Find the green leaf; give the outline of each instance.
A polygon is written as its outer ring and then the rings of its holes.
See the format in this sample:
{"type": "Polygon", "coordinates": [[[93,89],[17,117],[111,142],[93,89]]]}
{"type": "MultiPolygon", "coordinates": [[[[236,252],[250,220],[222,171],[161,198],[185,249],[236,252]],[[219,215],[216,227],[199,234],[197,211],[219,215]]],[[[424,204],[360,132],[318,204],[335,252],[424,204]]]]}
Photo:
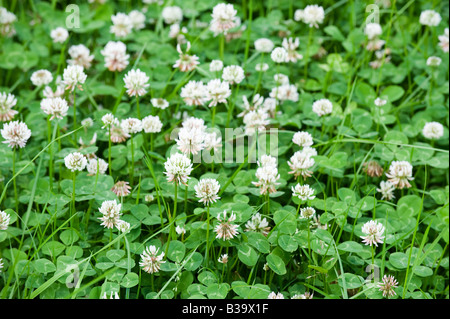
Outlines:
{"type": "Polygon", "coordinates": [[[345,40],[345,38],[341,32],[337,27],[333,25],[330,25],[324,28],[324,32],[331,36],[333,39],[338,41],[341,42],[345,40]]]}
{"type": "MultiPolygon", "coordinates": [[[[355,289],[361,287],[364,283],[364,278],[351,273],[345,273],[344,276],[345,281],[345,285],[347,289],[355,289]]],[[[342,276],[342,275],[338,278],[338,282],[341,287],[344,287],[344,282],[342,276]]]]}
{"type": "Polygon", "coordinates": [[[121,286],[127,288],[131,288],[139,284],[139,276],[135,273],[131,272],[131,273],[126,274],[123,278],[121,282],[121,286]]]}
{"type": "Polygon", "coordinates": [[[125,255],[125,251],[124,250],[116,249],[115,250],[111,250],[107,251],[106,256],[111,262],[115,262],[119,260],[125,255]]]}
{"type": "Polygon", "coordinates": [[[276,274],[281,275],[287,274],[286,273],[286,267],[284,261],[278,256],[272,253],[268,255],[267,254],[266,260],[269,266],[276,274]]]}
{"type": "Polygon", "coordinates": [[[52,262],[47,259],[43,258],[42,258],[34,261],[33,265],[36,271],[43,274],[51,273],[56,271],[56,266],[52,262]]]}
{"type": "Polygon", "coordinates": [[[185,245],[181,242],[176,240],[170,242],[167,254],[167,258],[168,258],[173,261],[176,262],[180,263],[183,259],[185,255],[186,249],[185,245]]]}
{"type": "Polygon", "coordinates": [[[274,213],[274,220],[277,226],[277,230],[281,232],[281,233],[290,234],[294,234],[297,229],[297,221],[295,217],[294,213],[284,210],[280,210],[274,213]]]}
{"type": "Polygon", "coordinates": [[[399,86],[393,85],[386,87],[381,93],[380,95],[381,97],[386,99],[387,98],[389,102],[393,102],[398,100],[399,99],[403,96],[405,92],[403,88],[399,86]]]}
{"type": "Polygon", "coordinates": [[[341,243],[337,246],[338,250],[355,253],[362,251],[363,249],[362,245],[356,242],[352,241],[348,241],[341,243]]]}
{"type": "Polygon", "coordinates": [[[211,284],[207,286],[207,288],[206,293],[209,299],[225,299],[230,289],[230,285],[226,283],[223,283],[219,284],[211,284]]]}
{"type": "Polygon", "coordinates": [[[433,275],[433,270],[430,268],[426,266],[416,266],[414,269],[414,274],[421,277],[429,277],[433,275]]]}
{"type": "Polygon", "coordinates": [[[298,247],[297,241],[291,236],[287,235],[281,235],[278,239],[278,246],[287,252],[294,252],[298,247]]]}
{"type": "Polygon", "coordinates": [[[270,252],[270,244],[267,238],[262,234],[258,232],[247,232],[246,234],[248,238],[248,243],[262,253],[266,254],[270,252]]]}
{"type": "Polygon", "coordinates": [[[42,250],[43,254],[48,255],[52,257],[55,257],[62,253],[65,250],[65,246],[59,242],[57,241],[50,241],[43,245],[42,250]]]}
{"type": "Polygon", "coordinates": [[[189,271],[193,271],[197,269],[202,263],[203,261],[203,257],[200,253],[196,252],[194,252],[194,253],[190,259],[185,265],[185,269],[189,271]]]}
{"type": "Polygon", "coordinates": [[[396,253],[392,253],[389,258],[389,261],[392,265],[393,266],[398,269],[406,269],[408,265],[408,257],[405,253],[401,252],[394,252],[396,253]]]}
{"type": "Polygon", "coordinates": [[[402,197],[401,197],[397,204],[397,211],[398,215],[402,218],[411,217],[413,217],[418,214],[422,207],[422,202],[421,198],[416,195],[407,195],[402,197]]]}
{"type": "Polygon", "coordinates": [[[252,267],[253,266],[257,263],[259,255],[258,254],[252,247],[247,244],[243,243],[238,246],[238,257],[240,261],[241,261],[248,266],[252,267]]]}
{"type": "Polygon", "coordinates": [[[78,241],[79,237],[77,233],[74,229],[67,229],[60,234],[60,238],[63,243],[68,246],[71,245],[77,241],[78,241]]]}

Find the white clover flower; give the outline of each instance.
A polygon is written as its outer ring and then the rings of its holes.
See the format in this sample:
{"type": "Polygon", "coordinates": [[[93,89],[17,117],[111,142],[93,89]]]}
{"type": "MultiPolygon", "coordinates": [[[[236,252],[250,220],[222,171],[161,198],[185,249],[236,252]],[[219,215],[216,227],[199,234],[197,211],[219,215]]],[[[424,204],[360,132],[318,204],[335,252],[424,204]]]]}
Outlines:
{"type": "Polygon", "coordinates": [[[145,272],[152,274],[158,272],[159,272],[161,264],[167,262],[162,260],[165,254],[166,253],[162,252],[158,255],[159,248],[156,248],[156,246],[152,245],[145,248],[144,252],[140,255],[141,259],[140,264],[139,262],[140,267],[142,267],[145,272]]]}
{"type": "Polygon", "coordinates": [[[426,66],[436,67],[440,65],[442,61],[442,59],[436,56],[430,56],[427,60],[426,64],[428,65],[426,66]]]}
{"type": "Polygon", "coordinates": [[[409,162],[405,161],[393,161],[391,164],[387,173],[385,173],[388,178],[390,182],[396,186],[396,188],[403,189],[401,188],[407,187],[407,188],[411,187],[409,181],[414,179],[412,176],[412,166],[409,162]]]}
{"type": "Polygon", "coordinates": [[[269,69],[269,65],[266,63],[259,63],[255,65],[255,70],[259,72],[265,72],[269,69]]]}
{"type": "Polygon", "coordinates": [[[89,174],[87,175],[97,175],[97,171],[99,175],[104,175],[108,167],[108,163],[104,160],[100,158],[92,158],[94,159],[90,159],[87,165],[87,170],[89,174]]]}
{"type": "Polygon", "coordinates": [[[128,15],[129,18],[133,29],[140,30],[144,28],[145,26],[146,17],[145,16],[141,11],[137,10],[132,10],[128,15]]]}
{"type": "Polygon", "coordinates": [[[46,98],[42,100],[40,104],[41,108],[41,109],[45,114],[50,115],[50,120],[56,119],[54,118],[60,119],[64,118],[67,114],[69,108],[68,104],[66,100],[59,97],[54,97],[56,98],[46,98]]]}
{"type": "Polygon", "coordinates": [[[278,47],[274,49],[273,50],[271,53],[271,59],[276,63],[282,63],[287,62],[288,58],[288,53],[286,49],[282,47],[278,47]]]}
{"type": "Polygon", "coordinates": [[[296,186],[291,188],[293,195],[294,196],[298,197],[300,200],[304,201],[309,200],[313,200],[315,197],[314,193],[315,193],[314,189],[312,188],[307,184],[303,185],[297,184],[296,186]]]}
{"type": "Polygon", "coordinates": [[[103,124],[102,128],[105,128],[109,126],[117,126],[119,125],[119,121],[112,113],[108,113],[103,116],[102,117],[102,121],[104,125],[103,124]]]}
{"type": "Polygon", "coordinates": [[[330,100],[326,99],[319,99],[313,103],[312,108],[313,112],[317,114],[320,117],[331,113],[333,109],[333,106],[330,100]]]}
{"type": "Polygon", "coordinates": [[[232,66],[228,66],[223,69],[222,79],[230,83],[231,84],[237,83],[238,84],[242,82],[245,77],[244,71],[243,68],[237,65],[230,65],[232,66]]]}
{"type": "Polygon", "coordinates": [[[395,198],[394,192],[395,190],[395,186],[389,181],[381,181],[380,183],[380,187],[376,190],[382,194],[381,200],[387,200],[389,201],[395,198]]]}
{"type": "Polygon", "coordinates": [[[209,63],[209,68],[210,72],[218,72],[222,70],[224,65],[223,66],[223,62],[220,60],[212,60],[210,64],[209,63]]]}
{"type": "Polygon", "coordinates": [[[222,145],[221,140],[222,142],[222,138],[219,136],[218,138],[216,132],[208,133],[205,132],[204,139],[204,148],[209,151],[212,149],[215,151],[217,151],[222,145]]]}
{"type": "Polygon", "coordinates": [[[161,131],[163,124],[160,119],[159,116],[154,116],[150,115],[142,119],[142,126],[145,133],[157,133],[161,131]]]}
{"type": "Polygon", "coordinates": [[[63,82],[66,87],[66,90],[70,90],[72,92],[75,88],[76,87],[81,90],[82,90],[81,84],[84,84],[87,77],[82,66],[76,65],[70,65],[64,70],[63,75],[63,82]]]}
{"type": "Polygon", "coordinates": [[[422,131],[423,136],[428,139],[440,139],[444,134],[444,127],[441,123],[437,122],[427,122],[424,127],[422,131]]]}
{"type": "Polygon", "coordinates": [[[147,202],[152,202],[155,198],[153,194],[147,194],[146,196],[145,194],[144,200],[147,202]]]}
{"type": "Polygon", "coordinates": [[[273,48],[274,48],[274,44],[270,39],[264,38],[259,38],[254,42],[255,50],[262,53],[267,53],[272,52],[273,48]]]}
{"type": "Polygon", "coordinates": [[[149,77],[147,76],[145,72],[143,72],[139,69],[132,69],[124,76],[125,87],[127,90],[127,94],[130,96],[142,96],[146,94],[147,93],[146,89],[149,85],[147,82],[149,81],[149,77]]]}
{"type": "Polygon", "coordinates": [[[226,34],[228,30],[233,28],[238,25],[238,17],[236,16],[237,12],[234,8],[232,4],[220,3],[214,7],[211,15],[212,19],[210,23],[210,30],[214,33],[214,37],[221,33],[226,34]]]}
{"type": "Polygon", "coordinates": [[[121,214],[122,215],[121,211],[122,205],[115,200],[106,200],[108,201],[103,201],[99,210],[102,215],[102,217],[98,218],[102,221],[101,226],[103,226],[106,228],[111,229],[115,227],[120,219],[121,214]]]}
{"type": "Polygon", "coordinates": [[[131,186],[129,186],[129,183],[125,181],[117,181],[111,189],[111,191],[115,193],[118,197],[124,197],[129,195],[130,194],[131,186]]]}
{"type": "Polygon", "coordinates": [[[312,146],[313,144],[313,138],[311,134],[307,132],[303,131],[300,131],[295,133],[292,139],[292,142],[302,147],[308,146],[312,146]]]}
{"type": "Polygon", "coordinates": [[[422,12],[421,13],[419,19],[420,24],[427,26],[433,27],[439,25],[442,19],[439,13],[433,10],[426,10],[422,12]]]}
{"type": "Polygon", "coordinates": [[[299,176],[302,176],[305,181],[307,177],[311,177],[313,172],[309,170],[315,163],[314,159],[312,159],[310,155],[302,152],[303,151],[298,151],[293,154],[288,162],[287,162],[291,170],[288,174],[294,174],[295,179],[299,176]]]}
{"type": "Polygon", "coordinates": [[[77,171],[82,171],[87,165],[87,161],[86,157],[82,154],[78,152],[73,152],[75,153],[71,153],[64,158],[65,166],[70,170],[73,172],[77,171]]]}
{"type": "Polygon", "coordinates": [[[309,157],[313,156],[317,156],[317,152],[316,149],[308,146],[304,146],[302,150],[298,151],[300,155],[301,153],[302,155],[303,156],[309,157]]]}
{"type": "Polygon", "coordinates": [[[127,222],[122,220],[118,220],[115,225],[118,230],[122,233],[128,233],[131,228],[131,227],[130,223],[127,222]]]}
{"type": "Polygon", "coordinates": [[[259,232],[265,236],[267,236],[270,230],[270,228],[266,218],[262,218],[259,212],[252,216],[251,220],[250,221],[249,219],[245,225],[245,231],[247,232],[251,231],[255,232],[259,232]]]}
{"type": "Polygon", "coordinates": [[[220,79],[213,79],[208,82],[206,86],[207,95],[206,99],[210,101],[209,105],[208,106],[210,107],[217,106],[217,104],[222,103],[227,103],[227,98],[231,95],[231,91],[229,86],[229,82],[225,81],[221,81],[220,79]]]}
{"type": "Polygon", "coordinates": [[[245,134],[248,135],[253,135],[257,132],[261,132],[265,130],[265,128],[269,123],[270,125],[269,115],[266,111],[262,109],[257,109],[259,110],[253,110],[249,112],[244,116],[243,121],[245,125],[245,134]]]}
{"type": "Polygon", "coordinates": [[[445,53],[449,53],[449,29],[448,27],[444,29],[444,34],[438,36],[439,42],[439,46],[445,53]]]}
{"type": "Polygon", "coordinates": [[[53,77],[50,71],[43,69],[33,72],[30,79],[33,84],[33,85],[38,86],[48,85],[53,79],[53,77]]]}
{"type": "Polygon", "coordinates": [[[242,117],[249,113],[251,111],[255,111],[259,109],[261,109],[265,111],[267,111],[267,107],[264,107],[264,97],[260,96],[259,94],[255,94],[252,99],[252,102],[250,103],[245,95],[243,97],[243,105],[244,111],[237,115],[238,117],[242,117]]]}
{"type": "Polygon", "coordinates": [[[295,63],[299,60],[303,59],[303,56],[296,51],[299,46],[300,43],[299,38],[284,38],[282,44],[283,48],[287,51],[287,55],[286,62],[291,62],[295,63]]]}
{"type": "Polygon", "coordinates": [[[142,125],[142,121],[136,118],[129,118],[122,120],[120,125],[125,134],[135,134],[141,132],[143,128],[142,125]]]}
{"type": "Polygon", "coordinates": [[[94,60],[94,55],[90,55],[90,50],[84,45],[82,44],[78,44],[80,45],[73,45],[69,48],[68,52],[71,58],[71,59],[66,60],[69,65],[79,65],[86,69],[90,68],[93,58],[94,60]]]}
{"type": "Polygon", "coordinates": [[[284,74],[278,73],[274,75],[274,80],[277,86],[289,85],[289,77],[284,74]]]}
{"type": "Polygon", "coordinates": [[[176,233],[179,235],[185,234],[186,233],[186,229],[185,228],[178,225],[175,229],[176,233]]]}
{"type": "Polygon", "coordinates": [[[198,56],[194,55],[190,55],[186,53],[189,52],[191,46],[189,41],[188,40],[187,45],[186,52],[184,53],[181,49],[180,43],[177,44],[177,51],[179,54],[179,58],[173,66],[173,68],[178,68],[182,72],[188,72],[194,70],[200,62],[198,60],[198,56]]]}
{"type": "MultiPolygon", "coordinates": [[[[112,292],[111,290],[109,297],[108,297],[106,292],[104,292],[104,293],[101,297],[101,299],[120,299],[118,293],[116,292],[112,292]]],[[[89,2],[93,2],[95,0],[89,0],[89,2]]]]}
{"type": "Polygon", "coordinates": [[[6,140],[2,142],[9,145],[9,147],[14,148],[20,147],[21,148],[25,147],[28,140],[31,136],[31,131],[24,122],[18,121],[12,121],[14,122],[4,123],[3,128],[1,131],[1,135],[6,140]]]}
{"type": "Polygon", "coordinates": [[[366,24],[364,31],[369,40],[373,40],[374,39],[382,34],[382,29],[380,24],[376,23],[370,23],[366,24]]]}
{"type": "Polygon", "coordinates": [[[252,182],[255,186],[260,188],[260,194],[268,194],[276,192],[276,188],[280,183],[277,182],[280,177],[278,173],[277,164],[276,158],[272,156],[268,155],[263,155],[258,163],[258,167],[256,171],[255,175],[258,180],[257,182],[252,182]]]}
{"type": "Polygon", "coordinates": [[[188,117],[184,119],[182,123],[182,127],[187,129],[190,130],[194,129],[198,129],[204,132],[207,128],[203,119],[199,118],[192,117],[188,117]]]}
{"type": "Polygon", "coordinates": [[[189,158],[183,154],[179,153],[175,153],[168,158],[164,165],[165,166],[165,170],[164,174],[168,176],[167,177],[168,182],[173,182],[177,184],[181,183],[186,185],[187,181],[190,177],[189,176],[193,169],[193,166],[189,158]]]}
{"type": "Polygon", "coordinates": [[[181,8],[177,6],[168,6],[163,9],[161,14],[163,19],[166,24],[178,24],[182,21],[183,17],[183,12],[181,8]]]}
{"type": "Polygon", "coordinates": [[[232,223],[236,220],[236,215],[232,211],[231,216],[227,217],[227,211],[225,210],[217,216],[219,223],[215,228],[213,231],[217,233],[216,238],[224,240],[229,240],[233,238],[239,233],[237,229],[238,225],[232,223]]]}
{"type": "Polygon", "coordinates": [[[313,27],[318,28],[320,23],[321,24],[322,24],[325,17],[325,13],[323,7],[316,5],[308,5],[302,10],[298,10],[295,14],[295,20],[298,21],[303,21],[304,23],[309,25],[309,27],[313,27]]]}
{"type": "Polygon", "coordinates": [[[300,218],[304,219],[308,219],[312,218],[315,214],[315,209],[311,207],[300,208],[300,218]]]}
{"type": "Polygon", "coordinates": [[[13,119],[14,117],[18,112],[17,111],[12,109],[16,104],[17,100],[14,95],[10,93],[0,92],[0,121],[9,121],[13,119]]]}
{"type": "Polygon", "coordinates": [[[130,55],[126,53],[126,46],[123,42],[119,41],[115,42],[110,40],[100,52],[104,57],[105,64],[103,65],[110,71],[119,71],[119,72],[123,70],[127,67],[129,63],[129,59],[130,55]]]}
{"type": "Polygon", "coordinates": [[[69,36],[69,35],[68,31],[64,28],[60,27],[56,27],[58,28],[51,30],[51,31],[50,35],[54,43],[62,43],[66,41],[69,36]]]}
{"type": "Polygon", "coordinates": [[[196,193],[196,197],[200,198],[199,202],[201,202],[206,206],[211,205],[209,204],[214,203],[221,198],[217,195],[219,191],[220,187],[220,185],[218,181],[214,179],[207,178],[205,179],[201,179],[198,183],[194,188],[196,193]]]}
{"type": "Polygon", "coordinates": [[[15,35],[16,33],[14,26],[14,22],[18,19],[14,13],[8,11],[6,8],[0,7],[0,35],[6,36],[7,37],[11,37],[15,35]]]}
{"type": "Polygon", "coordinates": [[[269,96],[276,99],[280,101],[291,100],[289,101],[297,102],[299,99],[299,94],[295,85],[291,84],[285,84],[280,86],[279,86],[272,89],[272,90],[269,94],[269,96]]]}
{"type": "Polygon", "coordinates": [[[383,243],[383,240],[384,236],[382,236],[385,230],[385,227],[380,223],[374,220],[370,220],[369,222],[365,223],[362,227],[362,232],[367,236],[360,236],[363,240],[364,244],[372,246],[373,245],[378,246],[378,243],[383,243]]]}
{"type": "Polygon", "coordinates": [[[279,293],[272,292],[268,295],[267,299],[284,299],[284,295],[283,294],[278,292],[279,293]]]}
{"type": "Polygon", "coordinates": [[[379,291],[383,291],[383,297],[392,297],[396,295],[396,293],[394,289],[398,287],[398,283],[396,279],[392,275],[386,276],[388,275],[384,275],[382,279],[378,284],[379,291]]]}
{"type": "Polygon", "coordinates": [[[303,294],[296,294],[290,299],[313,299],[313,294],[309,293],[311,292],[306,292],[303,294]]]}
{"type": "Polygon", "coordinates": [[[116,37],[121,38],[125,37],[132,32],[132,26],[133,28],[132,22],[130,18],[127,14],[118,12],[116,15],[112,15],[111,18],[113,24],[110,28],[110,33],[113,33],[116,37]]]}
{"type": "Polygon", "coordinates": [[[387,102],[387,100],[383,99],[382,99],[379,97],[378,97],[374,100],[374,104],[377,106],[382,106],[386,104],[387,102]]]}
{"type": "Polygon", "coordinates": [[[196,154],[205,148],[204,139],[205,141],[205,132],[203,129],[195,128],[190,128],[182,127],[178,133],[178,138],[175,140],[178,146],[178,148],[182,153],[187,155],[192,154],[196,154]]]}
{"type": "Polygon", "coordinates": [[[158,108],[163,110],[167,108],[169,106],[169,102],[166,100],[162,98],[153,98],[150,100],[153,107],[158,108]]]}
{"type": "Polygon", "coordinates": [[[186,43],[186,38],[184,34],[188,33],[188,29],[185,27],[180,28],[180,25],[176,23],[170,25],[169,37],[171,38],[175,38],[177,39],[177,43],[186,43]]]}
{"type": "Polygon", "coordinates": [[[10,221],[10,215],[5,212],[0,210],[0,230],[6,230],[8,228],[10,221]]]}
{"type": "Polygon", "coordinates": [[[84,119],[81,122],[81,124],[82,126],[91,127],[94,125],[94,122],[92,118],[88,117],[84,119]]]}
{"type": "Polygon", "coordinates": [[[205,85],[200,81],[196,81],[190,80],[181,90],[180,96],[188,106],[197,105],[203,105],[208,99],[208,91],[205,85]]]}
{"type": "Polygon", "coordinates": [[[224,264],[228,263],[229,258],[228,254],[223,254],[218,258],[218,262],[224,264]]]}

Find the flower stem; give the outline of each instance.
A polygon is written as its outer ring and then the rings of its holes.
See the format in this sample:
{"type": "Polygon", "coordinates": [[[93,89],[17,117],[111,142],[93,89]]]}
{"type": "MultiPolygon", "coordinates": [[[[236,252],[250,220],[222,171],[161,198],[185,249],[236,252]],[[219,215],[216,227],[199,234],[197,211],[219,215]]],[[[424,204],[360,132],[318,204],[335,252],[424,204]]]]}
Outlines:
{"type": "Polygon", "coordinates": [[[109,123],[108,128],[108,161],[109,175],[112,176],[111,159],[111,126],[109,123]]]}
{"type": "MultiPolygon", "coordinates": [[[[77,126],[76,109],[76,90],[74,90],[73,93],[73,129],[76,130],[77,126]]],[[[77,133],[75,130],[74,134],[75,144],[77,140],[77,133]]]]}
{"type": "Polygon", "coordinates": [[[205,260],[205,265],[207,268],[209,256],[209,235],[210,217],[210,208],[208,204],[207,209],[207,221],[206,238],[206,243],[205,260]]]}
{"type": "Polygon", "coordinates": [[[137,111],[138,119],[141,120],[140,106],[139,103],[139,98],[136,94],[136,101],[137,111]]]}
{"type": "Polygon", "coordinates": [[[130,143],[131,145],[131,170],[129,176],[130,174],[130,184],[133,185],[134,169],[134,146],[133,135],[131,135],[130,143]]]}
{"type": "Polygon", "coordinates": [[[18,205],[19,207],[18,201],[18,197],[16,181],[15,174],[16,155],[16,148],[13,148],[13,168],[12,166],[13,174],[13,183],[14,191],[16,212],[18,215],[18,205]]]}
{"type": "Polygon", "coordinates": [[[177,204],[178,190],[178,186],[176,182],[175,184],[174,201],[174,207],[172,217],[171,230],[171,234],[174,240],[176,240],[175,227],[175,221],[177,209],[177,204]]]}

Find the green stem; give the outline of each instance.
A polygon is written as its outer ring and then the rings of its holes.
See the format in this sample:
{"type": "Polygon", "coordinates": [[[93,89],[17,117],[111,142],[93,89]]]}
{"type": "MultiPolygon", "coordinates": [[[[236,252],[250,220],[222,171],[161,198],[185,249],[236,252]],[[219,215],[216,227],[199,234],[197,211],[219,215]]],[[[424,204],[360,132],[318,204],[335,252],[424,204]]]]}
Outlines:
{"type": "Polygon", "coordinates": [[[130,174],[130,184],[133,185],[134,169],[134,146],[133,135],[131,135],[130,144],[131,142],[131,170],[129,176],[130,174]]]}
{"type": "Polygon", "coordinates": [[[112,144],[111,137],[111,126],[109,123],[108,128],[108,161],[109,175],[112,176],[111,159],[111,142],[112,144]]]}
{"type": "Polygon", "coordinates": [[[177,210],[177,205],[178,189],[178,185],[179,184],[175,183],[174,201],[174,207],[172,216],[171,233],[173,237],[174,240],[176,240],[175,226],[175,222],[177,210]]]}
{"type": "Polygon", "coordinates": [[[221,60],[223,61],[224,57],[224,48],[225,36],[222,34],[220,37],[219,49],[220,55],[219,55],[221,60]]]}
{"type": "Polygon", "coordinates": [[[19,207],[18,209],[19,204],[18,201],[18,197],[16,181],[15,175],[16,173],[15,169],[16,163],[16,148],[13,148],[13,168],[12,166],[13,174],[13,183],[14,193],[16,212],[18,215],[19,211],[19,207]]]}
{"type": "MultiPolygon", "coordinates": [[[[76,90],[74,90],[73,93],[73,126],[73,130],[74,130],[76,130],[77,126],[76,109],[76,90]]],[[[77,132],[75,131],[74,134],[75,144],[77,140],[77,132]]]]}
{"type": "Polygon", "coordinates": [[[137,111],[138,119],[141,120],[141,115],[140,111],[139,98],[137,94],[136,97],[136,101],[137,111]]]}
{"type": "Polygon", "coordinates": [[[205,260],[205,264],[206,268],[208,266],[209,252],[209,235],[210,217],[210,208],[208,204],[207,209],[207,221],[206,238],[206,243],[205,260]]]}

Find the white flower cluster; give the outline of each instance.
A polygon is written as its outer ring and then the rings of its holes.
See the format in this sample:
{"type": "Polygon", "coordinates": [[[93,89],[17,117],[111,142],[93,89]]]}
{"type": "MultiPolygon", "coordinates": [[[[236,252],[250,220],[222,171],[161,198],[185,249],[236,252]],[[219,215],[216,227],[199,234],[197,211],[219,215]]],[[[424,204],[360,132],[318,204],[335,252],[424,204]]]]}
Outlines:
{"type": "Polygon", "coordinates": [[[257,161],[258,166],[255,175],[258,180],[257,182],[252,182],[255,186],[260,188],[260,194],[268,194],[276,192],[276,186],[281,184],[277,182],[280,178],[280,174],[278,174],[277,162],[276,158],[270,155],[263,155],[258,163],[257,161]]]}
{"type": "Polygon", "coordinates": [[[145,23],[146,19],[145,15],[141,12],[137,10],[132,10],[128,15],[124,13],[120,12],[115,15],[112,15],[111,18],[113,24],[110,28],[110,33],[113,33],[117,38],[121,38],[125,37],[131,33],[133,29],[139,30],[145,27],[145,23]]]}
{"type": "Polygon", "coordinates": [[[71,58],[71,59],[66,60],[69,65],[77,65],[81,66],[86,69],[90,69],[93,58],[94,60],[94,55],[90,55],[90,51],[85,45],[81,44],[77,44],[79,45],[73,45],[69,48],[68,52],[71,58]]]}
{"type": "Polygon", "coordinates": [[[12,109],[17,103],[17,99],[14,95],[10,93],[0,92],[0,121],[4,121],[3,122],[12,120],[14,117],[18,112],[17,111],[12,109]]]}
{"type": "Polygon", "coordinates": [[[211,15],[212,19],[210,23],[210,29],[214,34],[216,36],[221,33],[226,34],[231,29],[237,26],[238,24],[237,10],[235,10],[232,4],[219,3],[214,7],[211,15]]]}
{"type": "Polygon", "coordinates": [[[325,13],[323,7],[316,5],[308,5],[302,10],[296,10],[294,14],[294,20],[297,21],[301,21],[310,26],[308,27],[313,27],[318,28],[320,23],[321,24],[322,24],[325,17],[325,13]]]}
{"type": "Polygon", "coordinates": [[[109,41],[101,51],[101,54],[104,56],[105,66],[110,71],[117,71],[119,72],[125,69],[129,63],[129,59],[130,55],[126,53],[126,46],[123,42],[119,41],[115,42],[116,41],[109,41]]]}
{"type": "Polygon", "coordinates": [[[14,13],[10,12],[5,8],[4,7],[0,7],[0,35],[8,37],[13,37],[16,33],[16,31],[13,24],[17,19],[16,15],[14,13]]]}

